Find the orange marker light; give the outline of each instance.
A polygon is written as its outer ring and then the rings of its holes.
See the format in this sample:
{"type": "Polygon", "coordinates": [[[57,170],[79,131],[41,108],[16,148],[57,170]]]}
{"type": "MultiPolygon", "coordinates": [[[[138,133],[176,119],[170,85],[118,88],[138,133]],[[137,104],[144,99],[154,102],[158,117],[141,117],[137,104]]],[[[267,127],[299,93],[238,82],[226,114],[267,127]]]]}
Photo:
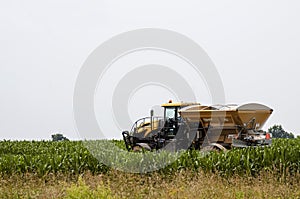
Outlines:
{"type": "Polygon", "coordinates": [[[268,133],[266,133],[266,137],[265,137],[268,141],[270,138],[270,134],[268,133]]]}
{"type": "Polygon", "coordinates": [[[172,100],[170,98],[169,103],[172,103],[172,100]]]}

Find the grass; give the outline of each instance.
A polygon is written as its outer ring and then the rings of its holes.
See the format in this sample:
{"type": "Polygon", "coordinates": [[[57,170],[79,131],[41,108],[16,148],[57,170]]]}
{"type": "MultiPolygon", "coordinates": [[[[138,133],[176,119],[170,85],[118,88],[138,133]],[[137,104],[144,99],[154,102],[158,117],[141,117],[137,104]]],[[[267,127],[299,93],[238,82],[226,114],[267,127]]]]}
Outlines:
{"type": "Polygon", "coordinates": [[[3,198],[300,198],[300,174],[291,176],[283,181],[272,174],[262,173],[256,177],[250,177],[232,176],[228,178],[221,177],[217,174],[206,174],[202,172],[193,172],[186,170],[172,175],[163,175],[156,172],[149,174],[133,174],[116,171],[110,171],[105,174],[93,175],[90,173],[86,173],[76,176],[71,177],[64,174],[48,175],[41,178],[35,175],[31,174],[3,176],[0,181],[0,197],[3,198]]]}

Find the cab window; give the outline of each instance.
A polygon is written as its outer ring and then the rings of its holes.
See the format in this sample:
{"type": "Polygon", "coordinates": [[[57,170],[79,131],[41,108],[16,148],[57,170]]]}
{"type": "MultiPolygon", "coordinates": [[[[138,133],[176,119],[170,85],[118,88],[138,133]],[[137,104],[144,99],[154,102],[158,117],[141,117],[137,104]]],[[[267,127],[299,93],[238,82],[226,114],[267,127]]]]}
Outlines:
{"type": "Polygon", "coordinates": [[[175,107],[168,107],[166,108],[165,109],[165,115],[166,119],[167,119],[171,118],[176,119],[176,111],[175,107]]]}

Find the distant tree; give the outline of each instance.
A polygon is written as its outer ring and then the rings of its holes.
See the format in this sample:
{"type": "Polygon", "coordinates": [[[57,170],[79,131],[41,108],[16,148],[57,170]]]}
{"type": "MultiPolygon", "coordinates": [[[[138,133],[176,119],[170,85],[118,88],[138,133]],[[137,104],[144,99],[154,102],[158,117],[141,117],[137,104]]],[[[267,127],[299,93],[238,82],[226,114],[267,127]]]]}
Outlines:
{"type": "Polygon", "coordinates": [[[269,133],[271,133],[273,138],[288,138],[292,139],[296,137],[292,134],[294,133],[289,133],[284,130],[281,125],[273,125],[275,126],[271,127],[268,129],[269,133]]]}
{"type": "Polygon", "coordinates": [[[52,139],[52,141],[66,141],[70,140],[62,135],[64,134],[60,134],[59,133],[51,135],[52,139]]]}

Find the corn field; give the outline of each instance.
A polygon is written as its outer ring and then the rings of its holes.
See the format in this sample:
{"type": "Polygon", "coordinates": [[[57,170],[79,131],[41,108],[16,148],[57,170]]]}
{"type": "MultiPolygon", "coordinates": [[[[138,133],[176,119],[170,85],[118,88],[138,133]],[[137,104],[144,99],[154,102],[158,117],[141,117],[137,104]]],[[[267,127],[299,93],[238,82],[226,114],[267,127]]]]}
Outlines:
{"type": "MultiPolygon", "coordinates": [[[[123,166],[124,162],[134,164],[138,164],[141,168],[148,162],[136,161],[139,156],[144,158],[149,154],[148,158],[151,158],[153,153],[129,153],[125,152],[116,157],[113,152],[107,157],[102,157],[101,154],[94,154],[91,149],[87,149],[82,141],[64,141],[60,142],[44,141],[0,141],[0,175],[6,175],[32,173],[42,176],[52,173],[61,173],[71,175],[81,174],[88,171],[94,174],[104,173],[112,169],[97,160],[104,158],[111,158],[120,162],[120,165],[113,165],[113,167],[123,166]]],[[[295,139],[273,139],[273,143],[271,147],[234,149],[224,152],[213,152],[206,154],[193,150],[182,152],[173,156],[167,153],[163,154],[161,161],[169,161],[168,156],[172,159],[169,165],[157,171],[163,174],[170,174],[181,170],[185,170],[210,172],[219,174],[223,176],[228,176],[236,174],[254,176],[264,171],[278,175],[283,176],[291,175],[300,173],[300,138],[295,139]]],[[[103,141],[92,141],[92,148],[109,150],[109,147],[102,147],[109,143],[113,143],[121,149],[125,148],[123,141],[103,141]]]]}

